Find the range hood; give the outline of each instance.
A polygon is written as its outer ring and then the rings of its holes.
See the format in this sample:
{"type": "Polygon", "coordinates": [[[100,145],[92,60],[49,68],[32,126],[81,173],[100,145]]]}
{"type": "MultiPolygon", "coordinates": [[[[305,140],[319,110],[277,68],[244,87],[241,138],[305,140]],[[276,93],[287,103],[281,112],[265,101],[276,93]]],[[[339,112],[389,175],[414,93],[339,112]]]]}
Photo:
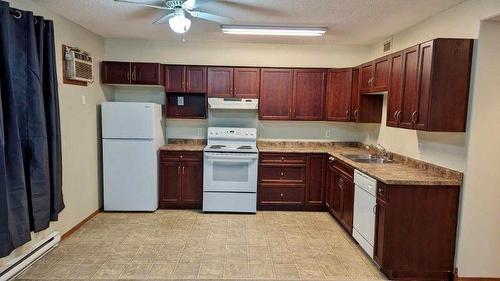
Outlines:
{"type": "Polygon", "coordinates": [[[257,110],[258,108],[258,99],[251,99],[231,98],[208,98],[208,102],[210,110],[211,109],[227,109],[248,110],[257,110]]]}

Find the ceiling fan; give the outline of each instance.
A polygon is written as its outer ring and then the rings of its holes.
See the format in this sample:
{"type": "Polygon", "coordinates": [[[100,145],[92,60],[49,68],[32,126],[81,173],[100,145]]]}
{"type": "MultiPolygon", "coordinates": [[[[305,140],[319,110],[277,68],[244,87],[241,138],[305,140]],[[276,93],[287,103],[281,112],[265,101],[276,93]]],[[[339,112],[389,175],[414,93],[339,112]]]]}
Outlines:
{"type": "Polygon", "coordinates": [[[116,2],[132,4],[136,5],[164,10],[169,10],[174,11],[166,15],[153,22],[153,24],[157,24],[164,23],[167,19],[172,30],[177,33],[184,33],[188,31],[191,25],[191,20],[186,17],[186,13],[193,17],[219,23],[226,23],[232,19],[201,11],[195,10],[195,9],[204,4],[212,0],[164,0],[159,4],[151,4],[151,2],[143,2],[128,0],[113,0],[116,2]]]}

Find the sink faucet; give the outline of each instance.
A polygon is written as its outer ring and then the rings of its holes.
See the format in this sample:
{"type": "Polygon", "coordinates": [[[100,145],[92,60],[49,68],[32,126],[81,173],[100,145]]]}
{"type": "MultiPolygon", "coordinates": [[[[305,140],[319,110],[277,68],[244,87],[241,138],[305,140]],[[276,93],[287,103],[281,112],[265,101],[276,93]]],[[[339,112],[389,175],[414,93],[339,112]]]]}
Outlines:
{"type": "Polygon", "coordinates": [[[381,144],[377,144],[377,147],[375,147],[381,154],[384,159],[389,159],[390,157],[389,158],[389,153],[387,149],[383,146],[381,144]]]}
{"type": "Polygon", "coordinates": [[[377,154],[381,156],[382,156],[382,158],[389,160],[389,153],[387,149],[383,146],[381,144],[373,145],[375,144],[371,144],[365,148],[368,150],[378,151],[377,152],[377,154]]]}

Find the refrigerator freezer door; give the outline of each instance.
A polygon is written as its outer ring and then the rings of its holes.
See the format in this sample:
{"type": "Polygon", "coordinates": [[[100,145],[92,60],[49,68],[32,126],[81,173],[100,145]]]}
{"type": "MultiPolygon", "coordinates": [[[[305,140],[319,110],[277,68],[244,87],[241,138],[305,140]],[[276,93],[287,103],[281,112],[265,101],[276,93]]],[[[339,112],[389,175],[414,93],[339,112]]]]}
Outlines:
{"type": "Polygon", "coordinates": [[[161,114],[160,105],[152,103],[118,102],[105,102],[101,104],[102,124],[102,139],[110,138],[114,139],[118,138],[131,139],[152,139],[158,137],[161,133],[161,114]]]}
{"type": "Polygon", "coordinates": [[[103,142],[103,171],[104,209],[107,211],[153,211],[157,209],[158,205],[158,192],[157,173],[158,169],[157,164],[157,151],[154,140],[135,140],[105,139],[103,142]]]}

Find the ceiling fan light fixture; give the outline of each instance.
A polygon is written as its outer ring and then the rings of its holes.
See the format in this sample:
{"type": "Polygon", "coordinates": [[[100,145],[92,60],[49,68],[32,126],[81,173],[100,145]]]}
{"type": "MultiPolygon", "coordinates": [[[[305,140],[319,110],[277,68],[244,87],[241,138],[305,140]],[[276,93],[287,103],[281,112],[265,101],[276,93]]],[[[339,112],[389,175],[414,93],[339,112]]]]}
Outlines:
{"type": "Polygon", "coordinates": [[[222,25],[221,28],[223,33],[227,34],[246,35],[255,35],[296,36],[321,36],[325,34],[328,28],[322,27],[296,27],[274,26],[259,26],[237,25],[222,25]]]}
{"type": "Polygon", "coordinates": [[[187,18],[182,14],[180,15],[176,15],[173,17],[169,19],[169,24],[172,30],[177,33],[184,33],[188,31],[191,25],[191,20],[187,18]]]}

